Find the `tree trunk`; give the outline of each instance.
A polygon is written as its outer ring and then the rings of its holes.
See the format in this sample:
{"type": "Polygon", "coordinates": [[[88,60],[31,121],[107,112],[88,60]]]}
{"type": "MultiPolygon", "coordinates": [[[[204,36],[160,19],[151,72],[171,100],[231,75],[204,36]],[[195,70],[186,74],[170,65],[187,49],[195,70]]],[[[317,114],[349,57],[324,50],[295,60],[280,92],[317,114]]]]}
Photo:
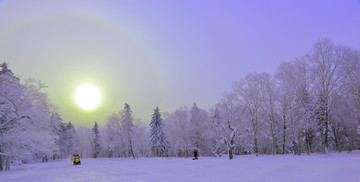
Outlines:
{"type": "Polygon", "coordinates": [[[283,137],[282,150],[282,154],[285,154],[285,150],[286,144],[285,146],[286,142],[286,127],[287,129],[286,122],[286,105],[284,102],[283,111],[283,137]]]}
{"type": "Polygon", "coordinates": [[[7,156],[5,158],[5,171],[10,171],[10,158],[11,157],[7,156]]]}
{"type": "Polygon", "coordinates": [[[306,133],[309,131],[306,131],[305,134],[305,146],[306,144],[305,148],[307,155],[310,155],[311,151],[310,140],[308,135],[310,134],[306,133]]]}
{"type": "Polygon", "coordinates": [[[109,158],[112,158],[113,156],[113,152],[111,148],[108,155],[109,158]]]}
{"type": "Polygon", "coordinates": [[[302,136],[298,135],[298,140],[297,138],[298,142],[298,149],[297,152],[298,150],[298,155],[301,155],[302,150],[301,137],[302,136]]]}
{"type": "Polygon", "coordinates": [[[229,154],[229,158],[230,160],[234,158],[234,141],[235,135],[232,135],[231,139],[230,139],[229,154]]]}
{"type": "Polygon", "coordinates": [[[334,136],[335,148],[336,151],[340,152],[339,138],[337,132],[336,133],[336,129],[332,124],[331,128],[334,136]]]}
{"type": "Polygon", "coordinates": [[[328,126],[329,128],[328,123],[329,116],[328,115],[328,111],[326,110],[328,110],[326,107],[325,118],[325,129],[324,133],[325,131],[324,135],[325,151],[323,152],[327,153],[329,152],[328,149],[328,133],[329,131],[328,126]]]}
{"type": "Polygon", "coordinates": [[[257,136],[256,137],[257,133],[256,131],[254,134],[254,151],[257,155],[259,153],[258,149],[257,136]]]}
{"type": "Polygon", "coordinates": [[[229,158],[230,160],[234,158],[233,155],[233,149],[229,149],[229,158]]]}
{"type": "MultiPolygon", "coordinates": [[[[0,156],[0,171],[3,171],[4,170],[5,156],[1,155],[0,156]]],[[[1,152],[1,151],[0,150],[0,152],[1,152]]]]}
{"type": "Polygon", "coordinates": [[[277,137],[276,139],[274,128],[275,128],[274,125],[274,121],[271,121],[270,127],[271,127],[272,144],[272,154],[275,155],[276,155],[277,151],[277,137]]]}
{"type": "Polygon", "coordinates": [[[259,152],[258,147],[257,136],[258,124],[258,120],[257,115],[256,113],[255,118],[253,117],[252,121],[254,136],[253,135],[254,139],[254,151],[256,154],[257,156],[259,152]]]}
{"type": "Polygon", "coordinates": [[[134,154],[132,145],[131,138],[129,140],[130,154],[132,155],[133,159],[135,159],[135,155],[134,154]]]}

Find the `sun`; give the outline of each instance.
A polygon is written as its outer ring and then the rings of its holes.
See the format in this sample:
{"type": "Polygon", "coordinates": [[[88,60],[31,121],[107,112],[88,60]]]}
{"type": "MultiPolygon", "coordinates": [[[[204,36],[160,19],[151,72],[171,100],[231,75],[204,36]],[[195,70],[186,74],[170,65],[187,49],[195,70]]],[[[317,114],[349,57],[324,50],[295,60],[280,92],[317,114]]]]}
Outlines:
{"type": "Polygon", "coordinates": [[[86,84],[78,87],[75,94],[75,100],[78,106],[86,110],[91,110],[97,107],[100,103],[101,97],[100,93],[96,87],[90,84],[86,84]]]}

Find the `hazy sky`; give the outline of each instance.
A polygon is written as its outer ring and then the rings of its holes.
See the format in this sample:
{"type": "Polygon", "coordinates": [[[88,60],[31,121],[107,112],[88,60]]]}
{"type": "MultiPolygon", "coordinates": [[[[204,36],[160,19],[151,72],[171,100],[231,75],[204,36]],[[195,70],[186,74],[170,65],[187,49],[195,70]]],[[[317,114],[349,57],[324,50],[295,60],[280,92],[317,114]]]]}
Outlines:
{"type": "Polygon", "coordinates": [[[59,111],[64,121],[72,121],[77,125],[93,125],[94,120],[104,125],[106,117],[121,110],[125,101],[131,106],[136,117],[149,123],[154,107],[159,106],[162,111],[172,111],[183,105],[191,105],[195,101],[200,108],[208,109],[217,102],[223,92],[229,90],[233,82],[253,71],[274,73],[278,65],[283,61],[291,61],[294,57],[303,55],[318,38],[329,38],[338,44],[344,44],[360,50],[360,0],[280,0],[274,1],[266,0],[232,1],[188,0],[154,1],[142,0],[120,1],[115,0],[89,1],[71,0],[67,1],[9,0],[0,0],[0,62],[6,61],[16,74],[21,74],[23,78],[33,77],[45,83],[49,88],[45,89],[53,103],[60,107],[59,111]],[[90,83],[98,87],[102,95],[101,106],[91,111],[84,111],[75,104],[74,97],[76,87],[84,83],[90,83]]]}

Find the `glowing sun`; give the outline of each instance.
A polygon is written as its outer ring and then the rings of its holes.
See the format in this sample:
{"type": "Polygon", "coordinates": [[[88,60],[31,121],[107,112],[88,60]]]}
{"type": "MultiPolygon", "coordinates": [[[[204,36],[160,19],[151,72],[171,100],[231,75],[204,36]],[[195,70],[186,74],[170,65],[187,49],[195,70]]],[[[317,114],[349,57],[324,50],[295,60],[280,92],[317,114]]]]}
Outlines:
{"type": "Polygon", "coordinates": [[[86,84],[78,87],[75,94],[75,100],[78,105],[79,106],[84,109],[86,110],[90,110],[96,108],[100,103],[101,97],[100,93],[96,87],[92,85],[88,84],[86,84]]]}

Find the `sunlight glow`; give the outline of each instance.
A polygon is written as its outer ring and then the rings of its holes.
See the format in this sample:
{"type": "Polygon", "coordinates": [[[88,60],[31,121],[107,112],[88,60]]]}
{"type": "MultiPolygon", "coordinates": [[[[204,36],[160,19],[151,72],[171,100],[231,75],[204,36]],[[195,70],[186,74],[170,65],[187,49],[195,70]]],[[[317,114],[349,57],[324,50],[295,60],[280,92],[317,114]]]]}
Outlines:
{"type": "Polygon", "coordinates": [[[95,86],[88,84],[84,85],[83,85],[77,88],[75,96],[75,100],[78,105],[79,106],[84,109],[87,110],[91,110],[95,108],[99,105],[101,98],[100,92],[98,90],[95,86]]]}

